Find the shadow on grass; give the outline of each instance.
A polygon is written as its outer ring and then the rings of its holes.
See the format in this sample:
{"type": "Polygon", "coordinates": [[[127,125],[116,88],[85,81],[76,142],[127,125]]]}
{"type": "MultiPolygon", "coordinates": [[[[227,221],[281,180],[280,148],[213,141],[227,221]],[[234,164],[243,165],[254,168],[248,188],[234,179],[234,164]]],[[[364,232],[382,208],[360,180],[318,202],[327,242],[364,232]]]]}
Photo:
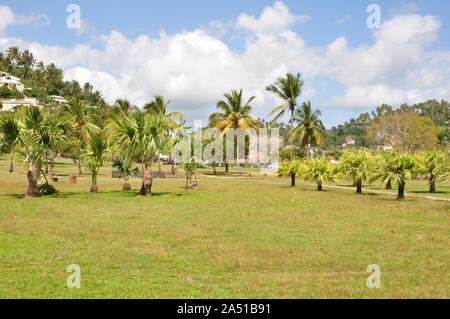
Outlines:
{"type": "Polygon", "coordinates": [[[432,193],[428,191],[409,191],[409,193],[416,194],[421,194],[430,196],[442,194],[450,194],[450,192],[444,191],[437,191],[433,193],[432,193]]]}

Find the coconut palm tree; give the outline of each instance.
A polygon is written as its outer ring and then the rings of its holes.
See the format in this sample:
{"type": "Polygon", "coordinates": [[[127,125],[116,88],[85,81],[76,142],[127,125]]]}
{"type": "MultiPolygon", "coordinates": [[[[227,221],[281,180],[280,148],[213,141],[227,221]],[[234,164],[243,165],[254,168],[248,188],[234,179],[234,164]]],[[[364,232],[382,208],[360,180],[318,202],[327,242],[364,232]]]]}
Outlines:
{"type": "Polygon", "coordinates": [[[24,78],[28,78],[31,71],[36,63],[36,59],[35,59],[33,54],[28,50],[26,50],[20,54],[18,62],[19,62],[19,65],[23,66],[24,72],[24,78]]]}
{"type": "Polygon", "coordinates": [[[13,73],[15,73],[15,68],[17,64],[20,54],[19,48],[14,46],[15,47],[10,47],[7,51],[7,56],[11,62],[13,67],[13,73]]]}
{"type": "MultiPolygon", "coordinates": [[[[259,122],[251,117],[252,108],[250,104],[255,98],[255,96],[250,97],[244,104],[242,88],[240,91],[232,90],[230,94],[224,94],[225,100],[222,100],[217,103],[217,108],[223,111],[210,114],[209,121],[225,135],[228,129],[241,129],[243,130],[254,129],[258,130],[259,126],[259,122]]],[[[238,162],[239,175],[242,174],[239,160],[238,162]]],[[[239,144],[236,151],[238,159],[239,155],[239,144]]]]}
{"type": "Polygon", "coordinates": [[[405,193],[406,182],[424,170],[422,163],[416,155],[407,153],[396,153],[394,157],[390,159],[390,161],[386,162],[378,168],[377,172],[374,174],[373,179],[375,180],[380,179],[384,186],[389,180],[397,183],[398,187],[398,193],[397,200],[403,200],[405,197],[404,191],[405,193]]]}
{"type": "Polygon", "coordinates": [[[104,164],[107,159],[108,153],[108,143],[106,137],[101,133],[96,133],[91,136],[89,141],[87,145],[87,149],[83,156],[83,160],[86,166],[91,173],[92,181],[90,192],[95,193],[99,192],[98,191],[97,177],[100,169],[104,164]]]}
{"type": "Polygon", "coordinates": [[[119,109],[125,113],[127,113],[134,112],[138,110],[138,108],[130,103],[127,99],[117,99],[114,104],[113,109],[119,109]]]}
{"type": "Polygon", "coordinates": [[[424,164],[424,168],[429,182],[429,193],[436,193],[436,183],[444,180],[447,178],[450,171],[450,159],[449,155],[441,151],[436,150],[428,152],[422,154],[422,159],[424,164]]]}
{"type": "Polygon", "coordinates": [[[300,108],[295,111],[294,121],[296,124],[291,137],[294,140],[299,139],[301,146],[305,148],[306,155],[309,156],[309,150],[311,145],[319,146],[323,144],[326,135],[326,131],[324,126],[322,122],[319,118],[322,113],[318,110],[313,111],[312,107],[310,102],[304,102],[300,108]]]}
{"type": "Polygon", "coordinates": [[[131,189],[131,185],[129,184],[129,180],[132,175],[136,175],[139,171],[138,167],[134,167],[134,162],[127,157],[121,156],[114,161],[112,166],[117,169],[119,173],[121,178],[123,178],[125,182],[122,188],[125,191],[130,191],[131,189]]]}
{"type": "MultiPolygon", "coordinates": [[[[42,166],[45,156],[46,151],[49,147],[50,141],[55,139],[64,138],[64,130],[58,125],[51,124],[52,117],[45,113],[37,107],[24,107],[19,110],[16,117],[7,120],[9,128],[8,130],[2,130],[2,135],[0,141],[0,145],[10,144],[14,140],[14,151],[20,157],[24,159],[26,164],[28,185],[26,193],[26,197],[30,198],[39,196],[38,183],[38,179],[41,174],[45,175],[42,170],[42,166]]],[[[5,124],[3,118],[2,120],[2,128],[5,124]]]]}
{"type": "MultiPolygon", "coordinates": [[[[273,124],[281,119],[285,115],[286,111],[290,111],[290,134],[294,133],[293,132],[294,120],[294,112],[297,106],[297,99],[300,95],[304,84],[303,80],[301,79],[301,75],[299,72],[296,77],[292,73],[287,73],[285,77],[279,77],[275,83],[266,87],[266,90],[275,94],[280,98],[284,100],[286,103],[277,107],[270,112],[269,117],[276,113],[277,114],[272,121],[272,125],[273,124]]],[[[290,141],[291,155],[291,160],[293,160],[294,149],[293,148],[293,140],[290,141]]]]}
{"type": "Polygon", "coordinates": [[[174,120],[178,120],[181,121],[184,119],[183,115],[179,112],[175,112],[167,113],[167,110],[168,106],[171,102],[170,100],[166,101],[164,99],[162,96],[156,95],[158,96],[154,96],[154,100],[152,102],[148,103],[144,106],[144,110],[147,112],[163,115],[167,117],[167,121],[170,128],[173,129],[180,127],[180,123],[178,123],[174,120]]]}
{"type": "Polygon", "coordinates": [[[340,171],[347,176],[351,177],[353,181],[356,186],[356,194],[362,194],[362,188],[363,182],[369,180],[374,167],[374,160],[372,156],[369,151],[363,150],[348,150],[340,159],[341,162],[340,167],[340,171]]]}
{"type": "Polygon", "coordinates": [[[143,170],[144,171],[141,189],[139,193],[140,196],[152,196],[151,190],[153,181],[151,167],[152,162],[157,159],[159,155],[158,151],[165,137],[165,133],[168,127],[166,117],[157,114],[144,112],[138,112],[130,114],[126,114],[120,111],[111,115],[111,122],[108,127],[111,133],[113,143],[118,153],[142,164],[143,170]]]}
{"type": "Polygon", "coordinates": [[[296,185],[296,178],[300,173],[300,171],[302,164],[301,160],[296,159],[295,160],[287,162],[282,163],[279,168],[278,173],[279,177],[287,176],[291,178],[291,187],[295,187],[296,185]]]}
{"type": "Polygon", "coordinates": [[[100,131],[99,127],[94,124],[88,109],[85,105],[81,100],[76,98],[71,98],[67,106],[63,111],[67,114],[70,121],[72,123],[78,145],[78,162],[79,174],[83,174],[81,163],[81,156],[88,140],[91,135],[94,135],[100,131]]]}
{"type": "Polygon", "coordinates": [[[306,160],[304,164],[301,169],[302,175],[306,181],[312,181],[316,183],[318,192],[323,190],[323,183],[330,182],[336,182],[338,179],[338,174],[336,169],[333,164],[326,159],[311,158],[306,160]]]}

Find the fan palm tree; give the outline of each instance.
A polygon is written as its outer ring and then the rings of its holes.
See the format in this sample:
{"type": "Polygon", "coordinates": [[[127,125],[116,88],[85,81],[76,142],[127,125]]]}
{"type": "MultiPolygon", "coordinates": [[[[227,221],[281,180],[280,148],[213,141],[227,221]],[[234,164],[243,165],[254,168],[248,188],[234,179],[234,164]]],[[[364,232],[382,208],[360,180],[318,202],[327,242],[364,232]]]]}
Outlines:
{"type": "Polygon", "coordinates": [[[129,184],[129,180],[131,176],[137,174],[140,170],[136,167],[132,167],[134,166],[134,162],[127,157],[121,156],[114,161],[112,166],[117,169],[119,173],[121,178],[123,178],[125,182],[122,188],[125,191],[130,191],[131,189],[131,185],[129,184]]]}
{"type": "Polygon", "coordinates": [[[107,159],[108,153],[108,143],[106,137],[100,132],[92,135],[87,145],[87,149],[83,156],[83,160],[86,166],[91,173],[92,178],[92,182],[90,192],[95,193],[99,192],[98,191],[97,177],[100,169],[104,164],[107,159]]]}
{"type": "MultiPolygon", "coordinates": [[[[276,113],[277,114],[272,121],[272,124],[278,121],[285,115],[286,111],[290,111],[290,134],[294,133],[293,132],[294,120],[294,112],[297,106],[297,99],[300,95],[304,84],[303,80],[301,79],[301,75],[299,72],[296,77],[292,73],[287,73],[285,77],[279,77],[275,83],[266,87],[266,90],[275,94],[280,98],[287,102],[286,103],[277,107],[270,112],[269,117],[276,113]]],[[[291,155],[291,160],[293,160],[294,149],[293,148],[293,140],[290,141],[291,155]]]]}
{"type": "Polygon", "coordinates": [[[330,182],[335,182],[338,180],[338,176],[337,171],[333,164],[326,159],[310,158],[305,163],[302,167],[301,170],[302,175],[306,181],[312,181],[316,183],[318,192],[323,190],[323,183],[330,182]]]}
{"type": "Polygon", "coordinates": [[[326,135],[326,131],[324,126],[322,122],[319,118],[322,113],[318,110],[313,111],[312,107],[310,102],[304,102],[300,108],[296,110],[294,118],[294,122],[298,124],[296,126],[291,137],[293,141],[299,138],[301,146],[304,147],[308,157],[310,146],[313,145],[320,146],[324,141],[326,135]]]}
{"type": "Polygon", "coordinates": [[[444,152],[436,150],[422,154],[425,172],[426,172],[429,183],[429,193],[436,193],[436,184],[437,182],[445,180],[448,176],[450,169],[450,160],[449,155],[444,152]]]}
{"type": "Polygon", "coordinates": [[[300,171],[302,164],[301,160],[296,159],[295,160],[287,162],[282,163],[279,168],[278,173],[279,177],[286,176],[290,177],[291,179],[291,187],[295,187],[296,185],[296,178],[300,173],[300,171]]]}
{"type": "Polygon", "coordinates": [[[417,156],[413,154],[403,153],[396,153],[394,157],[390,161],[379,167],[376,173],[373,177],[374,180],[379,179],[384,185],[390,180],[396,182],[398,186],[398,193],[397,200],[403,200],[405,197],[405,190],[406,182],[424,170],[420,160],[417,156]]]}
{"type": "Polygon", "coordinates": [[[70,99],[67,107],[63,110],[68,116],[73,127],[78,145],[78,162],[79,174],[83,174],[82,170],[81,161],[81,155],[88,140],[90,136],[95,134],[99,132],[99,127],[92,123],[92,119],[88,109],[81,100],[76,98],[70,99]]]}
{"type": "MultiPolygon", "coordinates": [[[[222,100],[217,103],[217,108],[223,111],[221,112],[217,112],[210,115],[209,120],[215,127],[222,131],[222,134],[225,135],[228,129],[241,129],[243,130],[254,129],[258,130],[259,126],[259,122],[251,117],[252,108],[250,104],[255,98],[255,96],[250,97],[244,104],[242,89],[238,92],[232,89],[231,94],[224,94],[225,100],[222,100]]],[[[237,162],[240,176],[242,174],[240,164],[238,159],[239,155],[239,145],[237,145],[237,162]]]]}
{"type": "Polygon", "coordinates": [[[374,167],[374,163],[372,155],[368,151],[364,150],[348,150],[341,158],[340,171],[351,178],[356,186],[356,194],[362,194],[362,185],[365,180],[369,180],[374,167]]]}
{"type": "Polygon", "coordinates": [[[118,153],[142,164],[144,172],[141,189],[139,193],[140,196],[152,196],[151,191],[153,180],[151,165],[159,156],[159,150],[165,137],[165,133],[168,127],[166,117],[157,114],[151,113],[138,112],[130,114],[126,114],[120,111],[111,115],[111,121],[109,128],[117,153],[118,153]]]}

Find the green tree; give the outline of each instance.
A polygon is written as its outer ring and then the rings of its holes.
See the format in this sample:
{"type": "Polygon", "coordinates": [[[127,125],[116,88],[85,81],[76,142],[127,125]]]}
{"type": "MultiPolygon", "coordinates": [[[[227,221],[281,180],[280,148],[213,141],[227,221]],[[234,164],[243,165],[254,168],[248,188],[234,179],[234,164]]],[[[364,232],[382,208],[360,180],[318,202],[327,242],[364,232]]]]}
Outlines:
{"type": "Polygon", "coordinates": [[[450,168],[450,160],[448,154],[440,151],[436,150],[424,153],[423,152],[422,156],[424,167],[429,183],[429,193],[436,193],[436,186],[437,182],[445,180],[448,176],[450,168]]]}
{"type": "Polygon", "coordinates": [[[91,185],[90,192],[94,193],[98,193],[98,185],[97,181],[98,173],[100,169],[104,164],[107,159],[108,153],[108,143],[106,137],[101,133],[96,133],[92,135],[87,145],[87,149],[83,155],[83,161],[86,166],[91,174],[91,185]]]}
{"type": "Polygon", "coordinates": [[[130,158],[122,156],[120,156],[120,157],[114,160],[112,167],[117,169],[119,173],[121,178],[123,178],[125,182],[122,188],[125,191],[129,191],[131,190],[131,186],[129,182],[130,177],[138,173],[139,169],[136,167],[134,167],[134,163],[130,158]]]}
{"type": "Polygon", "coordinates": [[[306,154],[308,157],[309,153],[309,149],[311,145],[320,146],[323,142],[325,138],[326,134],[325,128],[322,122],[319,118],[322,113],[318,110],[313,111],[310,101],[302,104],[301,108],[297,109],[294,117],[294,121],[296,124],[291,138],[294,140],[299,139],[301,146],[305,148],[306,154]]]}
{"type": "MultiPolygon", "coordinates": [[[[299,72],[296,77],[292,73],[287,73],[285,77],[279,77],[275,83],[266,87],[266,90],[273,93],[286,102],[286,103],[277,107],[270,112],[269,116],[278,113],[271,122],[274,123],[278,121],[285,115],[286,111],[290,111],[290,129],[289,134],[292,135],[293,133],[294,119],[294,112],[296,108],[297,104],[297,99],[300,95],[304,84],[303,80],[301,79],[301,75],[299,72]]],[[[291,138],[290,142],[291,156],[291,160],[295,159],[293,153],[294,152],[293,141],[291,138]]]]}
{"type": "Polygon", "coordinates": [[[362,186],[365,181],[369,180],[371,175],[374,168],[374,160],[372,155],[368,151],[364,150],[349,150],[343,154],[343,155],[340,159],[340,171],[347,176],[351,177],[353,182],[356,187],[356,194],[362,194],[362,186]]]}
{"type": "Polygon", "coordinates": [[[327,182],[336,182],[338,179],[338,174],[336,169],[333,164],[326,159],[320,158],[308,158],[304,163],[301,169],[302,175],[306,181],[312,181],[316,183],[318,192],[323,190],[323,184],[327,182]]]}
{"type": "Polygon", "coordinates": [[[278,176],[281,177],[286,176],[291,178],[291,187],[295,187],[296,185],[296,177],[300,174],[302,165],[301,161],[297,159],[293,159],[295,160],[284,162],[280,165],[278,172],[278,176]]]}

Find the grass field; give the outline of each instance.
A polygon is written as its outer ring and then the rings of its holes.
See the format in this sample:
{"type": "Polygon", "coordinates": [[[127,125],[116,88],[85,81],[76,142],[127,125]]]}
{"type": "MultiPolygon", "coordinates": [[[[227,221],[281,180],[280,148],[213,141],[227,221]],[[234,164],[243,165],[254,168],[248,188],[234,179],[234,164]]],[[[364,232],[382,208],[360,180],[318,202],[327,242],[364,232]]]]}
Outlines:
{"type": "MultiPolygon", "coordinates": [[[[56,184],[60,193],[54,196],[29,200],[21,198],[27,185],[21,164],[16,164],[16,173],[7,174],[7,161],[0,161],[0,298],[293,298],[450,298],[450,202],[408,197],[404,202],[397,202],[394,196],[377,194],[355,195],[346,190],[327,189],[323,193],[316,192],[314,187],[300,182],[298,188],[290,188],[288,180],[275,177],[230,178],[199,175],[199,188],[193,191],[183,190],[184,179],[154,180],[155,197],[138,199],[135,192],[121,192],[121,181],[110,178],[111,167],[105,167],[99,180],[100,194],[89,194],[89,176],[82,176],[76,186],[63,181],[56,184]],[[368,289],[366,267],[377,263],[382,269],[382,289],[368,289]],[[81,266],[81,289],[66,288],[67,268],[71,263],[81,266]]],[[[61,173],[78,172],[71,161],[59,161],[55,171],[61,173]]],[[[411,192],[427,190],[426,182],[411,184],[411,192]]],[[[132,179],[132,185],[135,190],[141,185],[139,179],[132,179]]],[[[442,196],[448,197],[449,187],[444,183],[442,196]]]]}

